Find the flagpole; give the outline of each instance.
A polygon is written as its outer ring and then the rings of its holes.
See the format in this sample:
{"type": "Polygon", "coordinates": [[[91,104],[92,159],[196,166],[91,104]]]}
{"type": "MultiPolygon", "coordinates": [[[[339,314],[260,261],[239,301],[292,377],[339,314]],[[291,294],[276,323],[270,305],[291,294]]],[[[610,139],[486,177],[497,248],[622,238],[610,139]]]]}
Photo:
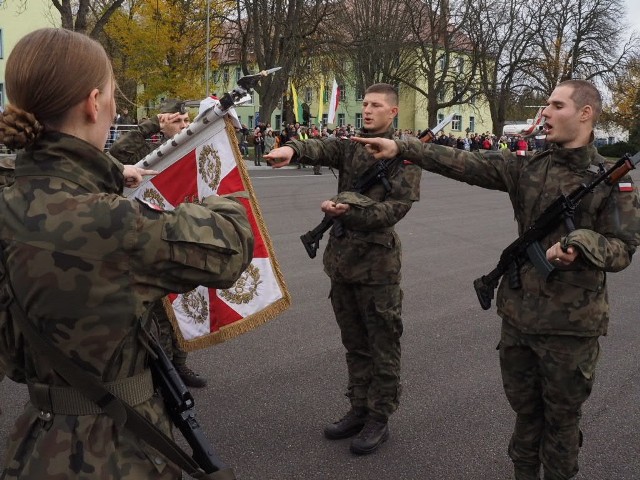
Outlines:
{"type": "Polygon", "coordinates": [[[207,0],[206,19],[206,72],[205,74],[206,78],[205,82],[206,86],[205,97],[208,97],[210,94],[209,88],[210,74],[210,6],[211,0],[207,0]]]}

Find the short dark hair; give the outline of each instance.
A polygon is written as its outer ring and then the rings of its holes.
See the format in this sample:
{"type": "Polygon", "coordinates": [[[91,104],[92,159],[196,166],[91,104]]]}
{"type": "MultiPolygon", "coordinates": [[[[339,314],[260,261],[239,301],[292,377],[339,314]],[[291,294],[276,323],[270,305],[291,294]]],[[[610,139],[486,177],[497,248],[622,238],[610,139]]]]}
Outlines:
{"type": "Polygon", "coordinates": [[[365,95],[369,93],[379,93],[387,95],[389,101],[392,105],[397,106],[398,104],[398,94],[397,90],[393,85],[385,83],[378,83],[370,86],[365,90],[365,95]]]}
{"type": "Polygon", "coordinates": [[[567,86],[573,89],[573,91],[570,98],[571,98],[579,109],[580,109],[587,105],[591,106],[593,110],[593,124],[596,124],[602,111],[602,99],[599,91],[591,82],[584,80],[573,79],[561,82],[558,86],[567,86]]]}

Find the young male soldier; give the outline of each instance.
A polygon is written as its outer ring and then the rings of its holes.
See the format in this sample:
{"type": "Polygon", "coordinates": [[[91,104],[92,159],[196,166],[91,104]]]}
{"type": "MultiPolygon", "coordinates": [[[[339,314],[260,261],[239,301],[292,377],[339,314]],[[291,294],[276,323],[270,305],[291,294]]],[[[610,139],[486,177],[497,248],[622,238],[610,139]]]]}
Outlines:
{"type": "MultiPolygon", "coordinates": [[[[350,191],[355,181],[377,162],[363,146],[337,138],[289,141],[285,146],[272,150],[265,158],[275,162],[274,167],[285,166],[296,156],[301,163],[334,167],[339,170],[338,195],[322,203],[321,210],[339,222],[332,230],[324,255],[324,268],[331,280],[330,297],[345,348],[348,371],[348,397],[352,407],[344,417],[323,430],[328,439],[346,438],[358,434],[351,442],[351,451],[359,455],[374,452],[389,436],[387,420],[398,407],[400,392],[400,339],[402,332],[401,310],[402,292],[400,287],[401,245],[394,226],[419,198],[420,169],[399,160],[393,163],[388,174],[388,189],[380,182],[361,194],[350,191]]],[[[364,127],[360,135],[393,137],[392,123],[398,112],[398,96],[394,88],[387,84],[375,84],[367,89],[362,106],[364,127]]]]}
{"type": "MultiPolygon", "coordinates": [[[[189,125],[189,116],[183,101],[172,99],[166,99],[161,105],[159,114],[138,124],[139,129],[128,132],[120,136],[108,152],[124,164],[134,164],[143,158],[161,145],[161,141],[150,141],[146,139],[161,132],[165,138],[171,138],[189,125]]],[[[158,302],[153,309],[153,313],[159,326],[161,337],[161,342],[167,355],[172,361],[177,371],[187,386],[195,388],[201,388],[207,385],[206,379],[197,374],[186,365],[187,353],[179,347],[177,338],[162,302],[158,302]]]]}
{"type": "MultiPolygon", "coordinates": [[[[569,479],[578,473],[578,455],[582,437],[579,426],[582,405],[591,392],[599,350],[598,336],[606,334],[609,314],[605,272],[617,272],[628,266],[640,240],[639,197],[627,176],[621,183],[601,184],[582,201],[574,216],[575,230],[569,231],[564,224],[541,241],[548,260],[558,269],[547,282],[529,261],[518,268],[522,287],[513,289],[506,280],[501,283],[497,296],[498,314],[503,318],[499,348],[501,371],[506,395],[517,417],[509,449],[517,480],[538,480],[542,463],[545,480],[569,479]]],[[[546,118],[545,131],[550,148],[538,154],[519,157],[509,152],[470,153],[411,140],[394,142],[386,139],[358,139],[379,158],[399,155],[428,170],[475,185],[508,192],[521,234],[528,228],[548,205],[561,195],[591,181],[605,161],[593,145],[593,129],[601,110],[601,96],[589,81],[571,80],[562,83],[553,91],[542,114],[546,118]]]]}

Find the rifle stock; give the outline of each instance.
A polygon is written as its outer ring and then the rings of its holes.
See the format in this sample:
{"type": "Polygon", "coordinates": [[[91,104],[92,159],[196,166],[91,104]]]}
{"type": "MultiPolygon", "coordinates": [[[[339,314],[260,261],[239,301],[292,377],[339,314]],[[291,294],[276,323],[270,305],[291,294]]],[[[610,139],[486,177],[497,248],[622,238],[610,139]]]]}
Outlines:
{"type": "Polygon", "coordinates": [[[333,218],[326,214],[320,224],[313,229],[300,236],[300,238],[307,253],[310,258],[315,258],[319,247],[319,243],[325,232],[333,226],[333,218]]]}
{"type": "Polygon", "coordinates": [[[559,197],[550,205],[544,211],[527,230],[503,251],[497,266],[488,274],[474,280],[473,284],[481,307],[485,310],[489,309],[500,279],[505,273],[509,273],[510,288],[519,289],[519,267],[527,261],[531,262],[547,282],[556,268],[546,258],[546,253],[539,241],[554,231],[564,222],[568,231],[574,231],[573,217],[575,210],[584,197],[591,192],[602,182],[611,185],[632,170],[640,161],[640,151],[633,156],[626,154],[607,170],[602,169],[601,173],[588,185],[583,184],[568,195],[564,194],[559,197]]]}

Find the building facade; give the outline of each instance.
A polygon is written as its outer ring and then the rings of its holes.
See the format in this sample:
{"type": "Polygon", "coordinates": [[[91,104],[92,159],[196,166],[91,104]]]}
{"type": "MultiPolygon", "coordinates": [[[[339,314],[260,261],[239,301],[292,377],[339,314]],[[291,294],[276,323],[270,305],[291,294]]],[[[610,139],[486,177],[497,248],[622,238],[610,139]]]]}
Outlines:
{"type": "MultiPolygon", "coordinates": [[[[338,126],[352,125],[359,129],[362,125],[362,103],[364,92],[358,90],[351,84],[343,82],[339,85],[340,99],[334,122],[329,125],[328,120],[329,103],[333,78],[324,86],[322,96],[319,87],[297,86],[298,100],[300,104],[305,103],[309,106],[311,124],[327,126],[330,130],[338,126]],[[322,102],[322,113],[320,114],[320,102],[322,102]]],[[[444,129],[445,133],[463,137],[467,134],[490,132],[492,127],[489,109],[485,101],[477,100],[472,103],[454,106],[437,112],[439,120],[454,112],[454,120],[444,129]]],[[[426,99],[415,90],[402,85],[399,89],[399,98],[400,102],[399,115],[394,123],[395,128],[403,130],[423,130],[434,125],[427,125],[426,99]]],[[[282,99],[268,120],[259,117],[260,101],[258,94],[254,92],[251,102],[236,108],[241,122],[251,129],[259,123],[270,123],[272,128],[279,130],[283,128],[282,99]]],[[[221,65],[212,75],[212,91],[220,95],[232,89],[242,74],[241,66],[231,63],[221,65]]]]}
{"type": "Polygon", "coordinates": [[[40,28],[49,27],[59,27],[61,23],[60,16],[50,0],[0,0],[0,107],[4,107],[8,102],[5,87],[5,77],[6,61],[15,44],[24,36],[30,32],[40,28]]]}

